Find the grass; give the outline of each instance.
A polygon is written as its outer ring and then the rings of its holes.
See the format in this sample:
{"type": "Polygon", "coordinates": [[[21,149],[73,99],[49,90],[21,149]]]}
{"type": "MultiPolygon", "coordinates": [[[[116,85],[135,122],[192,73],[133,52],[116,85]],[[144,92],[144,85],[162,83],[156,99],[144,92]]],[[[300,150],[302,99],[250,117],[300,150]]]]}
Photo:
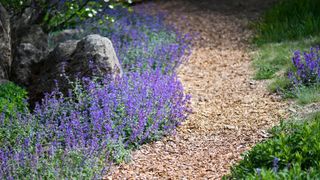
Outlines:
{"type": "Polygon", "coordinates": [[[284,98],[292,98],[296,99],[299,104],[308,104],[316,102],[320,102],[320,89],[318,85],[308,87],[302,86],[294,89],[290,88],[291,84],[287,76],[288,70],[293,69],[292,58],[294,50],[308,51],[310,47],[315,46],[320,44],[320,36],[315,36],[309,38],[292,41],[286,41],[278,43],[267,43],[259,46],[258,51],[254,57],[253,61],[253,65],[256,70],[255,74],[254,79],[259,80],[264,80],[268,79],[272,81],[271,82],[268,87],[271,92],[275,92],[279,94],[283,95],[284,98]]]}
{"type": "Polygon", "coordinates": [[[303,86],[295,90],[294,95],[296,96],[293,98],[296,98],[298,103],[303,105],[313,103],[320,102],[320,87],[319,85],[315,85],[317,86],[307,87],[303,86]]]}
{"type": "Polygon", "coordinates": [[[260,22],[256,24],[257,32],[257,36],[254,41],[259,44],[274,42],[281,42],[284,40],[294,40],[320,34],[320,1],[316,0],[281,0],[272,8],[266,12],[263,18],[260,22]]]}

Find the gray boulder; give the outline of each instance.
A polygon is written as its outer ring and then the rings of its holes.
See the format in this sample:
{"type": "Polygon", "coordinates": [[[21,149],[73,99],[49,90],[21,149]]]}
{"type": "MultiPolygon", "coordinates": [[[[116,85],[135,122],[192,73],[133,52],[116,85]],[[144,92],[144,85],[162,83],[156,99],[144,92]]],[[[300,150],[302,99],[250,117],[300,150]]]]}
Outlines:
{"type": "Polygon", "coordinates": [[[122,75],[122,70],[111,41],[107,38],[96,34],[87,36],[80,41],[77,45],[75,52],[72,54],[70,63],[68,71],[72,74],[78,74],[82,77],[100,76],[111,75],[115,76],[116,75],[122,75]]]}
{"type": "Polygon", "coordinates": [[[35,101],[40,100],[44,93],[52,91],[56,86],[56,80],[58,83],[59,89],[64,92],[70,87],[68,80],[72,81],[76,78],[89,77],[101,77],[108,76],[113,77],[122,75],[122,69],[111,42],[108,38],[97,35],[89,35],[79,41],[75,40],[71,40],[61,43],[52,51],[49,54],[45,59],[33,67],[33,84],[29,89],[31,101],[35,101]]]}
{"type": "Polygon", "coordinates": [[[31,71],[33,65],[39,63],[43,58],[47,56],[48,52],[48,47],[47,42],[48,38],[47,34],[43,32],[42,27],[34,25],[29,27],[22,28],[24,32],[18,36],[14,43],[14,49],[12,66],[11,71],[11,80],[20,85],[27,87],[31,85],[32,69],[31,71]]]}
{"type": "Polygon", "coordinates": [[[10,18],[5,8],[0,4],[0,53],[0,79],[8,79],[9,77],[10,71],[10,67],[12,62],[11,51],[11,46],[10,27],[10,18]]]}

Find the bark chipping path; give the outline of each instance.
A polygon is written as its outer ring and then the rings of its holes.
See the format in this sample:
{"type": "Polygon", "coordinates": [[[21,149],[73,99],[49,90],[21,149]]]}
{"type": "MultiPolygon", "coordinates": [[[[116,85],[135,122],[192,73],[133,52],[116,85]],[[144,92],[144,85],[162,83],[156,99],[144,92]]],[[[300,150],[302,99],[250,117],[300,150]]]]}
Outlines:
{"type": "Polygon", "coordinates": [[[217,0],[198,1],[194,0],[185,1],[159,1],[156,5],[157,9],[166,10],[168,23],[175,23],[177,27],[186,32],[194,32],[199,33],[199,38],[195,40],[195,44],[190,61],[181,66],[178,73],[187,93],[192,95],[192,107],[194,112],[184,124],[178,129],[176,134],[165,138],[160,141],[144,145],[132,154],[132,162],[114,168],[112,178],[117,179],[169,179],[202,179],[206,178],[217,179],[228,173],[230,165],[239,160],[241,153],[268,135],[265,130],[277,123],[282,117],[286,116],[285,108],[286,104],[280,102],[279,98],[268,93],[265,88],[265,83],[252,80],[253,71],[250,65],[250,50],[248,40],[253,34],[248,27],[250,21],[256,18],[264,8],[268,6],[271,2],[259,0],[250,0],[245,3],[228,0],[221,1],[217,0]]]}

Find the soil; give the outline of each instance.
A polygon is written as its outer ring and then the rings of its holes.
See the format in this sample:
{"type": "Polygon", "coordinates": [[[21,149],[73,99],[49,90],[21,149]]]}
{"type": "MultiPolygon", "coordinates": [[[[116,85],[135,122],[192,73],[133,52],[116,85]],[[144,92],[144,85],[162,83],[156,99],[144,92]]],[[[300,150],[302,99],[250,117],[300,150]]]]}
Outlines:
{"type": "Polygon", "coordinates": [[[281,119],[286,118],[288,114],[285,110],[288,105],[277,96],[269,93],[266,89],[266,81],[256,81],[252,79],[254,71],[251,66],[251,57],[255,50],[249,44],[254,32],[250,28],[251,22],[257,20],[263,11],[272,4],[275,0],[182,0],[170,1],[163,0],[152,3],[152,11],[161,11],[166,13],[166,19],[169,24],[173,24],[182,31],[189,33],[197,34],[194,43],[190,60],[181,66],[178,71],[179,76],[185,88],[185,92],[191,94],[193,112],[185,123],[177,129],[175,134],[166,137],[159,141],[144,145],[132,153],[132,161],[113,167],[110,175],[105,179],[219,179],[229,172],[229,168],[241,158],[240,154],[269,136],[267,130],[278,123],[281,119]]]}

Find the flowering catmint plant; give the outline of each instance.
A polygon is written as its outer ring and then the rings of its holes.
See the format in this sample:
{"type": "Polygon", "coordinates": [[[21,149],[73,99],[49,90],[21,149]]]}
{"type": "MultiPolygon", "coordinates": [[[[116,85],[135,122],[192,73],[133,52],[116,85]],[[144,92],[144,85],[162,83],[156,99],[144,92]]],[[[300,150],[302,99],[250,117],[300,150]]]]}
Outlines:
{"type": "Polygon", "coordinates": [[[141,69],[161,67],[164,73],[171,73],[180,64],[186,60],[190,51],[190,38],[189,34],[183,35],[175,30],[174,28],[164,24],[164,15],[160,14],[153,16],[145,14],[141,10],[132,12],[127,9],[120,8],[108,9],[106,13],[110,17],[108,21],[93,21],[90,19],[77,27],[85,31],[75,39],[80,38],[88,34],[97,33],[109,38],[112,42],[122,66],[125,71],[141,71],[141,69]]]}
{"type": "Polygon", "coordinates": [[[157,138],[174,130],[181,122],[185,120],[189,110],[187,106],[190,98],[184,94],[181,84],[174,75],[163,75],[160,69],[152,71],[126,73],[122,78],[98,80],[83,79],[83,81],[74,84],[74,89],[66,96],[62,94],[58,90],[46,95],[42,102],[35,107],[34,112],[19,115],[14,121],[5,123],[5,127],[15,126],[25,128],[21,134],[16,136],[13,144],[0,144],[0,178],[10,177],[16,179],[28,176],[28,178],[51,177],[101,178],[105,170],[108,160],[114,160],[121,157],[121,150],[130,148],[149,140],[157,138]]]}
{"type": "MultiPolygon", "coordinates": [[[[112,27],[104,31],[99,31],[104,35],[111,38],[123,67],[127,70],[134,70],[138,67],[149,67],[155,68],[156,67],[161,67],[166,72],[172,72],[178,65],[184,61],[187,56],[186,55],[189,51],[190,37],[187,35],[182,35],[175,30],[175,29],[164,24],[164,16],[162,13],[155,16],[148,15],[138,11],[130,12],[126,9],[122,9],[118,10],[108,10],[108,12],[115,20],[115,22],[107,22],[107,25],[101,24],[106,27],[112,27]],[[145,66],[140,66],[141,64],[145,66]]],[[[98,29],[101,30],[101,26],[97,25],[98,29]]]]}
{"type": "Polygon", "coordinates": [[[320,47],[312,47],[309,52],[305,52],[301,53],[299,50],[295,51],[292,60],[294,66],[294,70],[289,72],[288,76],[294,85],[305,85],[307,86],[315,84],[320,82],[320,47]]]}
{"type": "Polygon", "coordinates": [[[163,22],[163,16],[151,16],[140,13],[133,13],[123,9],[109,9],[107,14],[115,20],[94,22],[89,21],[81,26],[85,33],[99,33],[110,38],[112,41],[125,72],[122,77],[112,78],[98,78],[92,77],[79,80],[75,82],[70,82],[73,88],[67,93],[63,93],[58,89],[46,95],[40,103],[36,105],[32,112],[26,111],[20,112],[10,118],[4,114],[0,115],[0,179],[101,179],[108,169],[108,164],[112,162],[119,162],[125,158],[127,151],[136,146],[145,142],[156,139],[171,132],[186,119],[190,110],[188,106],[190,97],[184,94],[182,86],[175,73],[175,68],[187,58],[190,49],[188,36],[181,35],[172,28],[165,26],[163,22]]]}

